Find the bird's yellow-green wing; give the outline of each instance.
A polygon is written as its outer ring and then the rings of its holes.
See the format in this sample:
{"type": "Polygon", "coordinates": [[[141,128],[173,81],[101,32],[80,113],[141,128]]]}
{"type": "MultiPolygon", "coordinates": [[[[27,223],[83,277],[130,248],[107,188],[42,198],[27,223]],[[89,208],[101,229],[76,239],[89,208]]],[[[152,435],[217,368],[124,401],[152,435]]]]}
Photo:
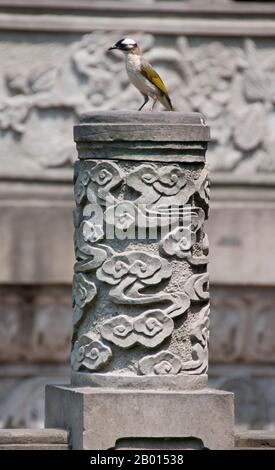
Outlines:
{"type": "Polygon", "coordinates": [[[168,92],[165,85],[162,80],[158,74],[147,61],[143,60],[141,64],[141,72],[144,77],[145,77],[154,85],[165,95],[167,96],[168,92]]]}

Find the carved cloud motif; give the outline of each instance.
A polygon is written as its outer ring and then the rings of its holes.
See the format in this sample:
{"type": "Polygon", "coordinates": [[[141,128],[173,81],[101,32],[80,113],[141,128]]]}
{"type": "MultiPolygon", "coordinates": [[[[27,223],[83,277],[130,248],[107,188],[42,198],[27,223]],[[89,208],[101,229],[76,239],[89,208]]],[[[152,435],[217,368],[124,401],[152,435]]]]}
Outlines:
{"type": "Polygon", "coordinates": [[[197,192],[206,205],[207,206],[208,206],[210,198],[210,183],[207,169],[204,169],[201,173],[198,179],[195,183],[197,192]]]}
{"type": "Polygon", "coordinates": [[[88,333],[82,335],[75,343],[71,355],[71,363],[73,370],[77,371],[81,369],[97,370],[101,368],[111,359],[112,355],[111,349],[100,341],[95,338],[92,334],[88,333]]]}
{"type": "Polygon", "coordinates": [[[173,256],[180,258],[187,258],[191,256],[191,249],[195,241],[195,233],[188,227],[177,227],[164,237],[160,244],[161,249],[168,255],[173,256]]]}
{"type": "Polygon", "coordinates": [[[84,171],[79,173],[76,179],[74,187],[74,194],[76,203],[79,204],[83,201],[86,195],[87,187],[88,184],[90,180],[90,171],[86,170],[84,171]]]}
{"type": "Polygon", "coordinates": [[[171,267],[166,259],[141,251],[127,251],[122,253],[114,255],[109,259],[104,262],[102,266],[98,269],[96,274],[98,279],[113,286],[109,293],[112,300],[117,303],[129,303],[138,304],[156,302],[169,297],[165,294],[143,294],[139,291],[147,286],[159,284],[161,281],[170,277],[172,273],[171,267]]]}
{"type": "Polygon", "coordinates": [[[76,177],[75,184],[75,199],[77,204],[80,204],[87,199],[90,203],[105,205],[108,198],[111,201],[115,200],[110,192],[123,181],[123,173],[115,163],[106,161],[102,162],[95,162],[91,161],[89,170],[80,171],[76,177]]]}
{"type": "Polygon", "coordinates": [[[123,201],[119,201],[118,203],[110,205],[106,208],[105,216],[106,224],[107,229],[113,230],[115,228],[116,237],[119,237],[119,239],[128,238],[135,239],[135,228],[137,221],[137,217],[138,207],[130,201],[123,201]]]}
{"type": "Polygon", "coordinates": [[[161,202],[164,197],[167,201],[167,198],[177,195],[185,186],[186,190],[182,194],[180,199],[182,204],[186,203],[194,189],[193,183],[189,180],[187,180],[186,175],[178,165],[167,165],[160,168],[153,164],[142,164],[129,173],[126,179],[126,184],[141,195],[135,200],[135,203],[149,205],[157,202],[161,202]]]}
{"type": "Polygon", "coordinates": [[[96,295],[97,291],[95,284],[91,281],[89,279],[85,274],[80,273],[74,275],[73,286],[73,296],[74,302],[78,307],[83,308],[93,300],[96,295]]]}
{"type": "Polygon", "coordinates": [[[149,310],[134,318],[124,315],[120,315],[104,322],[101,329],[101,335],[107,340],[123,348],[127,348],[139,344],[149,348],[153,348],[159,344],[172,333],[174,325],[173,320],[166,315],[160,310],[149,310]]]}
{"type": "MultiPolygon", "coordinates": [[[[157,207],[153,207],[149,204],[137,203],[135,201],[123,200],[107,207],[105,214],[106,223],[112,227],[115,227],[116,235],[117,237],[119,234],[119,239],[123,239],[122,233],[125,232],[125,237],[132,239],[136,238],[135,231],[136,226],[138,230],[143,229],[148,229],[152,230],[158,227],[168,230],[173,226],[180,224],[184,227],[192,226],[192,230],[197,231],[204,221],[204,211],[198,207],[191,208],[188,206],[176,205],[171,208],[170,205],[162,204],[157,207]]],[[[143,235],[146,231],[142,230],[143,235]]]]}
{"type": "Polygon", "coordinates": [[[207,306],[202,307],[200,311],[194,318],[191,324],[190,331],[190,337],[192,345],[192,349],[191,352],[192,356],[192,360],[184,362],[182,365],[182,369],[185,373],[192,374],[196,374],[206,373],[208,366],[208,350],[209,328],[209,304],[205,305],[207,306]]]}
{"type": "Polygon", "coordinates": [[[201,228],[204,221],[204,212],[201,208],[197,207],[191,207],[193,208],[188,208],[180,214],[180,218],[178,221],[179,225],[172,230],[167,234],[163,238],[160,243],[160,250],[167,255],[171,256],[175,256],[180,259],[189,258],[192,256],[192,248],[196,241],[196,235],[199,229],[201,228]]]}
{"type": "Polygon", "coordinates": [[[73,314],[73,325],[77,324],[80,319],[82,318],[86,305],[90,304],[95,297],[97,293],[97,289],[95,284],[85,275],[81,273],[78,273],[74,275],[72,292],[73,300],[74,313],[73,314]]]}
{"type": "Polygon", "coordinates": [[[82,220],[78,227],[75,228],[75,248],[76,256],[78,260],[75,264],[74,268],[75,272],[89,272],[99,267],[107,257],[107,253],[105,249],[96,243],[104,238],[103,223],[101,215],[102,215],[100,206],[93,204],[87,204],[83,210],[83,216],[90,218],[82,220]]]}
{"type": "Polygon", "coordinates": [[[208,293],[209,285],[209,277],[208,273],[201,273],[199,274],[194,274],[188,278],[188,279],[185,284],[184,289],[185,291],[189,296],[191,300],[196,301],[208,300],[209,298],[209,291],[208,293]]]}
{"type": "Polygon", "coordinates": [[[168,351],[163,351],[151,356],[147,356],[143,358],[139,361],[139,370],[142,375],[175,375],[179,373],[181,369],[181,359],[174,354],[168,351]]]}
{"type": "Polygon", "coordinates": [[[96,164],[91,173],[90,182],[87,187],[87,199],[92,203],[96,202],[98,204],[102,205],[106,205],[106,200],[113,201],[114,197],[110,192],[123,181],[123,173],[121,169],[116,164],[112,162],[104,161],[96,164]]]}
{"type": "Polygon", "coordinates": [[[142,375],[174,375],[182,372],[191,375],[198,375],[207,371],[208,363],[208,350],[209,326],[209,303],[207,305],[201,308],[200,312],[196,315],[191,323],[190,332],[190,337],[192,345],[191,350],[192,359],[187,361],[183,361],[177,356],[169,351],[162,351],[152,356],[146,356],[139,361],[139,370],[142,375]]]}

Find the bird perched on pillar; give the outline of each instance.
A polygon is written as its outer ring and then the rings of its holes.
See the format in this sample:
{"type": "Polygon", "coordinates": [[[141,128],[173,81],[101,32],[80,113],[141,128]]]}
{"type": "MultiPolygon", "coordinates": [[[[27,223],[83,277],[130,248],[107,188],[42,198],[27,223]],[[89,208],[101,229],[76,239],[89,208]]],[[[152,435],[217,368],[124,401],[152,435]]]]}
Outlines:
{"type": "Polygon", "coordinates": [[[140,106],[139,110],[140,112],[145,105],[149,100],[149,97],[153,99],[151,110],[152,112],[158,100],[168,111],[175,111],[165,85],[160,77],[150,64],[150,63],[145,60],[138,45],[134,39],[126,37],[121,39],[108,49],[109,51],[114,50],[122,51],[125,55],[126,70],[131,83],[137,88],[144,97],[144,103],[140,106]]]}

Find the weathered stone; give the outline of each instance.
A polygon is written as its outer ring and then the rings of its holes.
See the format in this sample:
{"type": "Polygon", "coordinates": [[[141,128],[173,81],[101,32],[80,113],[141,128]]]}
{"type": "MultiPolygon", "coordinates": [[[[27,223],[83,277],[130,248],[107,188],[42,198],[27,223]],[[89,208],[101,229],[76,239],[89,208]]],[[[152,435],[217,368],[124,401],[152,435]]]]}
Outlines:
{"type": "Polygon", "coordinates": [[[216,287],[212,288],[211,320],[212,324],[211,334],[212,338],[210,350],[210,359],[212,363],[229,364],[237,363],[250,364],[273,364],[275,360],[275,341],[273,333],[274,329],[274,312],[275,296],[273,288],[264,287],[256,289],[252,287],[216,287]]]}
{"type": "Polygon", "coordinates": [[[72,203],[64,201],[60,204],[58,194],[55,202],[50,201],[44,202],[38,199],[32,206],[28,199],[39,195],[35,192],[24,191],[21,195],[22,201],[14,203],[14,202],[0,204],[1,227],[0,242],[3,247],[0,254],[0,282],[12,284],[59,284],[71,282],[71,273],[73,250],[72,235],[73,225],[71,219],[72,203]]]}
{"type": "Polygon", "coordinates": [[[186,115],[175,111],[171,117],[166,114],[154,113],[147,114],[135,112],[131,112],[131,120],[126,121],[128,113],[112,112],[112,121],[108,117],[105,121],[106,112],[95,112],[83,116],[81,120],[81,124],[75,127],[74,138],[77,143],[98,142],[104,142],[105,147],[109,142],[124,141],[129,142],[134,141],[135,145],[139,142],[165,142],[170,144],[174,142],[178,143],[179,148],[185,148],[184,142],[207,142],[210,138],[209,128],[205,124],[204,118],[199,113],[186,115]],[[148,123],[155,125],[148,127],[148,123]]]}
{"type": "Polygon", "coordinates": [[[270,431],[258,430],[250,430],[252,431],[247,431],[235,434],[235,448],[253,448],[258,450],[263,449],[267,450],[275,449],[275,436],[274,432],[270,431]]]}
{"type": "Polygon", "coordinates": [[[208,259],[208,241],[203,225],[208,216],[209,187],[203,154],[198,157],[191,145],[181,147],[181,159],[173,161],[173,141],[181,143],[203,139],[205,150],[209,134],[201,115],[187,116],[176,113],[163,113],[163,124],[159,127],[161,113],[141,116],[137,113],[92,113],[75,129],[80,161],[75,164],[75,250],[76,258],[73,296],[74,316],[73,348],[71,356],[72,374],[70,387],[46,387],[46,426],[70,429],[73,449],[108,449],[128,438],[186,438],[191,449],[199,446],[214,449],[229,449],[233,447],[233,396],[225,392],[217,392],[207,388],[209,320],[209,302],[207,265],[208,259]],[[134,146],[130,160],[122,158],[108,146],[108,141],[119,140],[123,152],[123,142],[149,140],[152,146],[165,142],[159,161],[150,162],[151,149],[143,149],[143,162],[136,161],[134,146]],[[95,158],[94,142],[103,142],[104,147],[107,141],[108,159],[95,158]],[[172,154],[172,161],[167,162],[165,157],[172,154]],[[108,420],[103,412],[108,409],[108,420]],[[165,409],[165,413],[159,414],[159,409],[165,409]]]}
{"type": "MultiPolygon", "coordinates": [[[[74,300],[75,324],[72,355],[72,383],[86,385],[105,383],[125,385],[140,388],[151,387],[184,388],[184,376],[206,374],[208,362],[207,350],[209,309],[208,276],[206,272],[208,247],[202,225],[208,216],[208,187],[207,172],[204,166],[204,155],[209,135],[209,130],[200,114],[186,115],[177,113],[93,112],[84,116],[75,130],[80,160],[75,167],[75,195],[76,199],[75,238],[76,259],[73,296],[74,300]],[[151,148],[163,146],[159,161],[150,162],[152,150],[143,149],[143,162],[135,161],[135,151],[133,147],[131,158],[126,160],[113,153],[108,141],[120,142],[122,154],[124,142],[150,142],[151,148]],[[166,165],[166,154],[172,158],[174,141],[182,146],[180,159],[166,165]],[[100,159],[94,146],[101,142],[108,155],[108,159],[100,159]],[[191,145],[197,141],[205,145],[199,159],[191,145]],[[178,378],[180,385],[175,385],[178,378]]],[[[205,380],[191,381],[185,382],[196,388],[205,380]]]]}
{"type": "Polygon", "coordinates": [[[131,376],[117,375],[105,373],[95,373],[87,375],[80,374],[72,371],[71,376],[72,383],[76,383],[80,386],[99,387],[103,387],[117,389],[132,389],[146,390],[152,388],[158,390],[196,390],[205,388],[207,386],[208,380],[207,374],[195,375],[184,375],[182,374],[178,375],[174,374],[168,375],[151,375],[153,374],[138,376],[131,376]]]}
{"type": "MultiPolygon", "coordinates": [[[[3,166],[2,173],[5,178],[41,179],[45,181],[69,181],[71,177],[71,168],[75,155],[71,135],[71,127],[79,115],[91,109],[137,109],[141,97],[126,80],[122,61],[117,62],[117,57],[107,52],[108,46],[113,43],[125,28],[133,33],[145,51],[146,57],[156,66],[167,83],[178,109],[190,112],[200,110],[211,123],[213,131],[213,148],[211,162],[214,182],[227,181],[235,185],[241,179],[247,185],[251,179],[260,184],[264,181],[274,183],[272,121],[274,72],[272,68],[272,50],[274,38],[274,9],[268,12],[273,19],[266,13],[257,11],[261,18],[256,22],[248,19],[250,12],[246,10],[245,20],[230,16],[235,13],[245,15],[245,7],[240,12],[233,2],[227,10],[220,10],[220,16],[214,20],[207,15],[203,20],[197,17],[203,10],[213,15],[213,7],[202,4],[184,14],[183,5],[165,15],[159,1],[153,6],[154,13],[144,22],[144,11],[138,19],[135,14],[135,8],[126,15],[127,7],[116,6],[114,1],[115,14],[110,28],[109,10],[101,12],[100,18],[89,9],[90,18],[80,13],[73,19],[65,15],[65,7],[46,19],[44,14],[39,15],[39,3],[36,15],[1,13],[0,23],[5,30],[0,38],[5,45],[2,57],[2,72],[1,103],[0,128],[4,136],[1,143],[3,166]],[[207,42],[193,41],[193,37],[209,36],[207,42]],[[43,30],[52,33],[41,40],[38,34],[43,30]],[[34,32],[26,42],[26,30],[34,32]],[[236,38],[234,49],[230,40],[233,34],[236,38]],[[250,158],[246,159],[246,152],[251,152],[250,158]],[[92,34],[81,36],[92,29],[92,34]],[[29,63],[28,58],[31,53],[33,60],[29,63]],[[16,42],[13,35],[17,29],[16,42]]],[[[161,127],[158,122],[157,128],[161,138],[161,127]]]]}
{"type": "Polygon", "coordinates": [[[211,366],[209,374],[209,382],[211,387],[229,391],[234,393],[235,418],[236,428],[239,432],[251,429],[256,429],[273,430],[275,421],[274,405],[275,381],[274,366],[269,367],[261,365],[248,366],[235,364],[229,365],[211,366]]]}
{"type": "Polygon", "coordinates": [[[68,434],[66,431],[58,429],[8,429],[6,430],[0,429],[0,450],[49,450],[68,450],[68,434]]]}
{"type": "Polygon", "coordinates": [[[0,360],[9,363],[14,363],[22,361],[27,362],[63,362],[67,359],[70,347],[72,326],[71,323],[71,296],[69,288],[47,287],[49,288],[37,287],[33,288],[29,287],[27,291],[22,287],[12,288],[2,286],[0,289],[0,301],[1,305],[0,314],[0,360]]]}
{"type": "Polygon", "coordinates": [[[68,445],[66,444],[54,444],[48,443],[50,444],[39,443],[41,444],[6,444],[0,445],[0,449],[1,451],[6,450],[12,451],[17,450],[43,450],[47,451],[52,450],[68,450],[68,445]]]}
{"type": "Polygon", "coordinates": [[[33,364],[18,363],[13,365],[1,365],[0,376],[0,428],[44,428],[44,408],[45,386],[47,384],[69,383],[69,368],[63,365],[48,365],[36,363],[33,359],[33,364]]]}
{"type": "Polygon", "coordinates": [[[0,441],[1,445],[8,444],[37,444],[41,443],[45,444],[66,444],[68,440],[68,434],[65,430],[57,429],[53,429],[48,428],[44,429],[0,429],[0,441]]]}
{"type": "MultiPolygon", "coordinates": [[[[16,367],[27,373],[20,378],[20,391],[26,400],[29,381],[46,374],[40,362],[64,361],[68,354],[67,338],[69,331],[65,315],[61,314],[56,334],[52,335],[52,321],[55,307],[60,312],[58,303],[49,298],[49,312],[41,344],[39,339],[44,316],[39,317],[34,349],[30,346],[28,332],[33,316],[33,293],[44,285],[47,291],[54,282],[61,298],[64,290],[70,288],[73,259],[71,212],[71,166],[76,154],[72,140],[71,126],[79,114],[88,109],[138,109],[141,97],[126,79],[122,58],[105,52],[124,29],[140,42],[146,56],[162,76],[178,109],[203,112],[211,124],[212,141],[209,162],[212,168],[211,219],[208,228],[211,244],[209,269],[211,277],[213,307],[211,337],[211,362],[219,363],[220,385],[231,373],[230,363],[237,375],[235,390],[243,398],[245,389],[241,363],[252,364],[249,384],[260,385],[262,399],[255,399],[256,423],[273,428],[275,421],[272,403],[274,380],[272,369],[274,358],[272,299],[269,295],[275,280],[274,263],[269,262],[274,255],[274,235],[271,222],[274,218],[273,72],[275,7],[272,3],[206,2],[148,2],[147,6],[135,1],[119,3],[114,0],[107,10],[101,2],[75,5],[59,0],[52,2],[33,0],[21,6],[12,1],[1,3],[1,109],[0,113],[1,129],[1,221],[0,280],[17,295],[18,284],[23,284],[21,293],[11,301],[1,303],[1,331],[9,334],[1,334],[1,371],[9,368],[5,363],[14,362],[18,365],[10,369],[11,388],[16,389],[16,367]],[[216,285],[223,286],[223,297],[232,303],[215,308],[216,285]],[[33,364],[33,375],[28,372],[23,362],[28,357],[33,364]],[[29,301],[30,285],[36,286],[29,301]],[[256,297],[250,298],[253,289],[256,297]],[[267,296],[267,304],[261,301],[267,296]]],[[[11,401],[13,396],[1,372],[1,402],[8,400],[14,423],[42,424],[41,413],[30,412],[26,419],[22,417],[24,406],[17,407],[18,393],[12,407],[11,401]]],[[[256,426],[247,400],[240,408],[244,426],[256,426]]],[[[123,150],[126,160],[132,155],[131,145],[124,142],[123,150]]],[[[135,160],[141,159],[144,145],[139,142],[135,151],[135,160]]],[[[120,143],[112,143],[113,153],[121,154],[120,143]]],[[[173,158],[180,157],[180,150],[175,142],[173,158]]],[[[96,150],[96,157],[104,154],[99,145],[96,150]]],[[[197,155],[203,150],[197,142],[195,146],[197,155]]],[[[161,151],[160,145],[153,158],[158,159],[161,151]]],[[[53,373],[57,382],[59,372],[53,373]]],[[[43,406],[42,392],[39,406],[43,406]]]]}
{"type": "Polygon", "coordinates": [[[116,447],[116,442],[124,438],[152,438],[196,438],[201,440],[204,447],[211,449],[232,449],[234,445],[233,422],[233,397],[231,393],[207,389],[195,391],[161,392],[154,390],[141,391],[137,390],[131,391],[127,390],[103,389],[83,387],[66,386],[53,387],[49,386],[46,390],[46,427],[70,428],[72,449],[108,449],[116,447]]]}
{"type": "Polygon", "coordinates": [[[275,209],[274,202],[266,203],[258,200],[256,195],[253,199],[236,204],[234,201],[228,203],[227,198],[233,197],[232,191],[228,191],[221,199],[213,204],[213,212],[211,215],[211,221],[207,226],[211,248],[211,254],[210,271],[211,279],[214,283],[245,285],[274,285],[275,273],[275,267],[268,261],[275,256],[275,245],[273,242],[275,235],[275,230],[270,221],[274,219],[275,213],[275,209]]]}

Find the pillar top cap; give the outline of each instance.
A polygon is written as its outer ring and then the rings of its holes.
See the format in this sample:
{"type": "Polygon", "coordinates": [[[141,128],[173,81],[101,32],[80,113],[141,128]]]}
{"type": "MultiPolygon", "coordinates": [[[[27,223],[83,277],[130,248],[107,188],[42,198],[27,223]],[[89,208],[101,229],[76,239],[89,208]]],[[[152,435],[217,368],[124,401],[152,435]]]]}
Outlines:
{"type": "Polygon", "coordinates": [[[74,127],[74,137],[76,142],[95,142],[136,141],[164,142],[208,142],[210,139],[210,132],[208,127],[202,114],[198,113],[162,112],[102,111],[93,111],[82,115],[79,124],[74,127]]]}
{"type": "Polygon", "coordinates": [[[143,111],[140,112],[136,111],[91,111],[80,116],[80,124],[86,124],[90,123],[97,124],[101,124],[105,123],[112,124],[174,124],[183,124],[188,125],[192,124],[197,125],[206,125],[204,116],[199,113],[189,113],[173,112],[161,111],[157,112],[143,111]]]}

